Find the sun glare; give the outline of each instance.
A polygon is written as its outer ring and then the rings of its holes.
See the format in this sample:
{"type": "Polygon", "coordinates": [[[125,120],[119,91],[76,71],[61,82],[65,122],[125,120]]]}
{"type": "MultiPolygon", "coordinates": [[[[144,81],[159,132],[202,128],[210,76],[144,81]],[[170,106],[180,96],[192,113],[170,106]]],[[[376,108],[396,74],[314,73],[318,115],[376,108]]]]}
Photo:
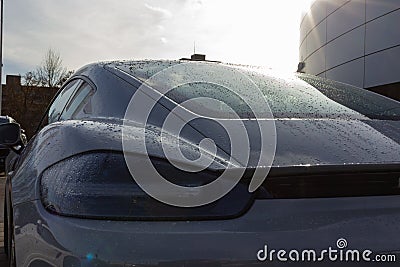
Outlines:
{"type": "MultiPolygon", "coordinates": [[[[227,62],[267,66],[277,70],[288,71],[295,71],[298,63],[299,35],[300,20],[302,15],[310,6],[314,0],[264,1],[251,1],[248,3],[229,1],[203,1],[202,9],[196,10],[196,28],[200,29],[194,34],[192,38],[196,38],[196,45],[199,53],[207,54],[207,57],[227,62]],[[229,12],[220,13],[227,7],[229,5],[229,12]]],[[[187,43],[192,43],[189,39],[187,43]]]]}
{"type": "Polygon", "coordinates": [[[302,6],[302,10],[303,12],[307,12],[308,11],[315,0],[302,0],[298,1],[300,2],[302,6]]]}

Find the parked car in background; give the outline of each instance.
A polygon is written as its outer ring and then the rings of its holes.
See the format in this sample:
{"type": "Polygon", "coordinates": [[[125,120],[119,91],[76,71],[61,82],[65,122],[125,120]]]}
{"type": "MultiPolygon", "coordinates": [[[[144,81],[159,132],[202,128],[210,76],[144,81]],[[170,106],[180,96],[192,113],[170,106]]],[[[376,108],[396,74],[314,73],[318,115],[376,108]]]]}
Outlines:
{"type": "MultiPolygon", "coordinates": [[[[4,171],[6,170],[7,156],[8,156],[10,152],[10,148],[4,145],[1,145],[0,143],[0,173],[6,172],[4,171]]],[[[0,116],[0,124],[15,123],[16,121],[12,118],[8,116],[0,116]]],[[[22,129],[21,133],[23,136],[23,141],[26,145],[26,135],[25,137],[23,133],[24,132],[22,129]]]]}
{"type": "MultiPolygon", "coordinates": [[[[9,149],[7,146],[1,145],[0,146],[0,172],[4,172],[5,170],[5,165],[6,157],[7,157],[9,153],[9,149]]],[[[0,124],[7,123],[11,122],[10,121],[8,116],[0,116],[0,124]]]]}
{"type": "MultiPolygon", "coordinates": [[[[400,257],[399,227],[400,215],[400,103],[362,89],[309,75],[297,74],[282,77],[256,68],[211,62],[155,61],[119,61],[87,65],[76,72],[59,91],[47,111],[36,134],[24,148],[18,151],[18,160],[7,178],[4,227],[5,247],[12,266],[260,266],[283,266],[278,261],[260,262],[257,253],[265,248],[294,250],[336,248],[336,241],[346,238],[350,249],[371,249],[375,254],[391,254],[400,257]],[[203,68],[208,75],[215,75],[215,68],[229,83],[237,71],[251,78],[260,89],[274,116],[277,138],[275,158],[268,177],[258,190],[252,193],[248,191],[248,180],[245,176],[230,193],[213,203],[195,208],[174,207],[158,201],[148,195],[132,178],[123,155],[122,136],[125,113],[132,97],[143,83],[158,72],[182,63],[192,64],[192,68],[203,68]]],[[[223,129],[208,119],[216,114],[228,120],[230,110],[218,105],[203,106],[201,111],[205,113],[201,120],[191,121],[179,134],[161,138],[163,123],[177,108],[185,115],[195,113],[182,107],[182,103],[194,97],[211,97],[229,102],[250,135],[250,159],[248,164],[236,163],[250,173],[262,167],[254,164],[260,148],[257,142],[261,138],[256,126],[258,121],[240,100],[217,85],[189,84],[183,83],[165,96],[149,83],[147,101],[154,101],[154,109],[144,127],[132,120],[131,133],[123,137],[136,144],[146,143],[147,154],[132,154],[138,161],[136,168],[141,168],[140,157],[149,156],[155,168],[174,182],[187,187],[205,185],[216,179],[228,165],[230,144],[223,129]],[[205,138],[214,139],[217,155],[210,167],[198,172],[183,171],[169,163],[163,151],[163,144],[174,147],[178,146],[187,157],[199,155],[199,142],[205,138]],[[137,133],[143,130],[148,134],[144,141],[137,133]],[[156,102],[151,95],[161,95],[156,102]]],[[[0,137],[3,145],[14,146],[21,143],[18,125],[10,122],[0,125],[0,133],[9,133],[10,138],[0,137]]],[[[165,79],[180,79],[181,75],[171,75],[165,79]]],[[[334,266],[328,260],[317,265],[334,266]]],[[[314,266],[304,261],[302,266],[314,266]]]]}

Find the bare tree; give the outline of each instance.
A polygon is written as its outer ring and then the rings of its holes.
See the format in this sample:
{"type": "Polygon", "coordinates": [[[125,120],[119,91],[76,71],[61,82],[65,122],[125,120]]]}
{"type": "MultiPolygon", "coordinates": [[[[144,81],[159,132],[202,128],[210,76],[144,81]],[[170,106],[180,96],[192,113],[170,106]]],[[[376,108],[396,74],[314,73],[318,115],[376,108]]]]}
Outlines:
{"type": "Polygon", "coordinates": [[[72,75],[72,73],[73,75],[75,71],[71,70],[69,70],[69,72],[68,70],[62,78],[61,78],[59,83],[57,87],[59,87],[63,85],[72,75]]]}
{"type": "Polygon", "coordinates": [[[33,71],[28,71],[23,77],[23,84],[26,86],[33,86],[38,85],[38,78],[36,77],[36,73],[33,71]]]}
{"type": "Polygon", "coordinates": [[[51,49],[49,49],[46,53],[42,62],[34,71],[29,72],[24,75],[24,84],[28,86],[38,86],[59,87],[72,75],[73,71],[68,71],[63,65],[61,57],[59,53],[51,49]]]}

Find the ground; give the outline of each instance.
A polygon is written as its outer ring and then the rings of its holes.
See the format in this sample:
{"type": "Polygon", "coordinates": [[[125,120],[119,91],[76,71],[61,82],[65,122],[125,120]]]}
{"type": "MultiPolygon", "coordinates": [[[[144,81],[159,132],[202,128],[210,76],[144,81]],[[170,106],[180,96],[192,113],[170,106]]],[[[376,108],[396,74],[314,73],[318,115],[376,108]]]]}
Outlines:
{"type": "Polygon", "coordinates": [[[4,252],[3,243],[4,236],[3,235],[3,228],[4,226],[3,221],[3,217],[4,197],[4,188],[5,178],[1,176],[0,177],[0,266],[8,266],[6,256],[4,252]]]}

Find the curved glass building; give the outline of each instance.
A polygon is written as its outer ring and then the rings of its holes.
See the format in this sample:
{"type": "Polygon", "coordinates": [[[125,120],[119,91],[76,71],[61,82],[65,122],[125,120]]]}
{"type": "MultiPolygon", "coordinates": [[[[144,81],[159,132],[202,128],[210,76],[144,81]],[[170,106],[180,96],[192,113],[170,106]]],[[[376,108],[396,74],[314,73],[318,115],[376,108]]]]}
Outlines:
{"type": "Polygon", "coordinates": [[[316,0],[302,19],[300,27],[300,61],[305,63],[302,71],[308,73],[347,83],[368,89],[400,100],[400,0],[316,0]]]}

